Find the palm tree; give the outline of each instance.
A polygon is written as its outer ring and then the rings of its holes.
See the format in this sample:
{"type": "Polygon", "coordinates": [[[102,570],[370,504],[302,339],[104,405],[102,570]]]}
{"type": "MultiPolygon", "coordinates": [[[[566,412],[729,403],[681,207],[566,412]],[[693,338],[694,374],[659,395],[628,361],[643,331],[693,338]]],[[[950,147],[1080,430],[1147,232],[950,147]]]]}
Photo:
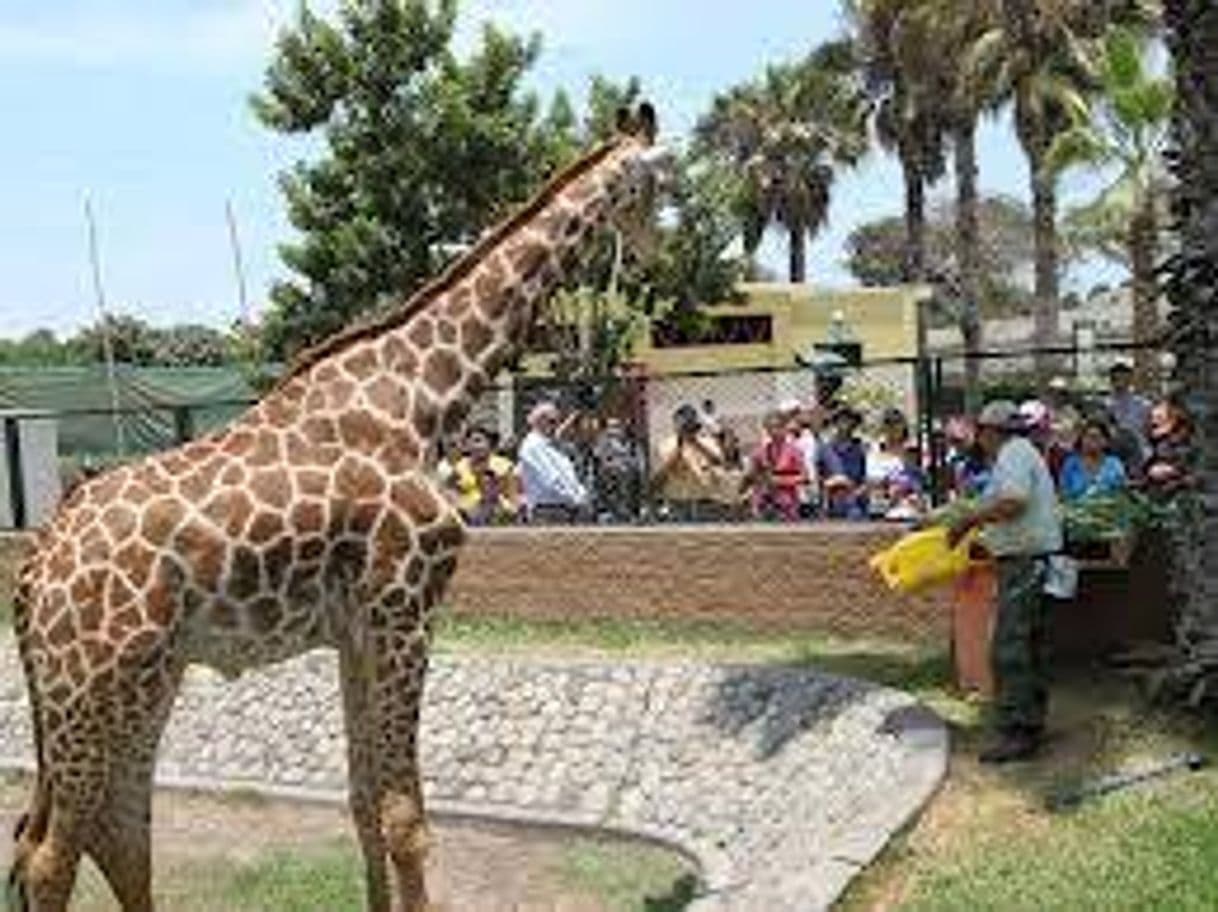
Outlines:
{"type": "MultiPolygon", "coordinates": [[[[983,287],[980,223],[979,171],[976,144],[976,132],[985,104],[984,94],[973,80],[964,59],[949,52],[944,56],[952,61],[949,115],[956,194],[956,253],[963,303],[960,319],[965,355],[965,395],[967,405],[972,409],[979,395],[981,362],[975,355],[983,347],[983,327],[980,311],[983,287]]],[[[947,38],[947,47],[972,47],[998,18],[998,0],[979,0],[969,4],[931,0],[926,5],[926,14],[932,15],[947,38]]]]}
{"type": "Polygon", "coordinates": [[[840,42],[823,45],[801,63],[769,66],[761,79],[732,89],[715,99],[711,110],[696,127],[699,144],[707,152],[730,163],[741,177],[736,206],[742,227],[746,253],[751,259],[767,230],[774,222],[783,226],[788,236],[790,282],[803,282],[806,277],[806,242],[825,224],[833,183],[838,167],[855,165],[866,151],[867,100],[854,75],[848,46],[840,42]]]}
{"type": "Polygon", "coordinates": [[[1214,698],[1218,679],[1218,503],[1218,448],[1215,444],[1215,421],[1218,417],[1218,343],[1218,244],[1214,227],[1218,210],[1218,158],[1213,151],[1218,140],[1218,65],[1214,62],[1218,41],[1218,6],[1210,0],[1166,0],[1167,41],[1175,62],[1176,94],[1171,163],[1176,186],[1174,203],[1176,246],[1171,262],[1168,295],[1172,305],[1171,328],[1176,363],[1175,384],[1184,392],[1196,425],[1195,473],[1200,482],[1200,495],[1192,500],[1175,543],[1176,564],[1173,575],[1180,587],[1179,626],[1180,655],[1173,677],[1195,703],[1214,698]]]}
{"type": "MultiPolygon", "coordinates": [[[[1039,345],[1051,345],[1056,341],[1058,326],[1059,261],[1057,225],[1057,176],[1049,164],[1049,152],[1057,136],[1086,111],[1085,93],[1092,82],[1087,44],[1101,35],[1108,19],[1108,4],[1094,0],[1000,0],[997,20],[976,40],[966,58],[972,82],[992,100],[1012,100],[1015,130],[1028,161],[1035,230],[1035,335],[1039,345]]],[[[1052,363],[1042,356],[1037,363],[1038,374],[1044,381],[1052,363]]]]}
{"type": "Polygon", "coordinates": [[[967,57],[959,49],[973,47],[999,19],[999,0],[978,0],[964,5],[955,0],[910,0],[899,5],[909,24],[904,33],[917,54],[911,58],[915,67],[920,60],[931,78],[921,77],[930,91],[928,102],[940,110],[944,129],[949,136],[956,193],[955,214],[955,275],[958,285],[951,290],[960,303],[958,316],[965,354],[964,391],[970,409],[975,403],[980,383],[980,360],[972,356],[982,348],[982,326],[980,306],[984,293],[981,241],[976,134],[981,115],[990,105],[984,86],[975,79],[967,57]]]}
{"type": "MultiPolygon", "coordinates": [[[[1106,239],[1116,239],[1133,278],[1134,315],[1133,328],[1135,341],[1150,344],[1160,335],[1156,273],[1161,237],[1161,212],[1169,188],[1164,157],[1173,98],[1171,80],[1150,75],[1144,63],[1145,39],[1127,28],[1115,27],[1108,32],[1099,64],[1100,92],[1095,96],[1087,117],[1059,136],[1050,152],[1050,167],[1063,168],[1079,165],[1117,168],[1117,175],[1095,200],[1069,213],[1066,221],[1102,244],[1106,239]]],[[[1157,388],[1157,354],[1148,347],[1136,350],[1134,366],[1143,389],[1157,388]]]]}
{"type": "Polygon", "coordinates": [[[926,189],[944,174],[946,167],[944,144],[948,110],[944,103],[950,76],[949,58],[939,46],[939,24],[932,18],[921,14],[920,3],[903,0],[853,0],[847,5],[857,33],[857,51],[869,90],[875,101],[875,127],[880,144],[897,154],[902,166],[905,190],[906,248],[903,280],[918,283],[926,278],[926,189]]]}

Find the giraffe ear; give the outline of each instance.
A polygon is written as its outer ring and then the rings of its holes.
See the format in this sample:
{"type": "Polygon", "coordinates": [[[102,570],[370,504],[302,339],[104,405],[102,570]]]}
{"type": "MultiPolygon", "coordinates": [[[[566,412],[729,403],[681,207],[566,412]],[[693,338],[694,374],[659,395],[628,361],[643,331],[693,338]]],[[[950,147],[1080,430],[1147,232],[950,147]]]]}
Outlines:
{"type": "Polygon", "coordinates": [[[657,116],[654,106],[649,102],[645,101],[640,104],[636,120],[636,132],[650,144],[654,143],[658,130],[657,116]]]}
{"type": "Polygon", "coordinates": [[[631,111],[625,106],[621,106],[616,110],[615,121],[615,127],[617,132],[621,134],[629,134],[633,132],[634,123],[631,111]]]}

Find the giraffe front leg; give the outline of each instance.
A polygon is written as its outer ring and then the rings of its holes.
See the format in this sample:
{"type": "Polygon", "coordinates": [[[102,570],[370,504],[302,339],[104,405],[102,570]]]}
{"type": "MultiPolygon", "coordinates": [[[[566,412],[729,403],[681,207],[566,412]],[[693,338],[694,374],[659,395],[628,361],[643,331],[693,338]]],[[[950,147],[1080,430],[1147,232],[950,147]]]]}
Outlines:
{"type": "Polygon", "coordinates": [[[411,647],[405,655],[399,652],[392,661],[382,663],[385,674],[378,676],[375,691],[377,710],[377,765],[380,800],[379,812],[380,826],[394,872],[397,898],[401,912],[424,912],[430,908],[425,883],[425,864],[429,843],[418,758],[418,725],[426,663],[422,632],[418,630],[411,635],[411,647]]]}
{"type": "Polygon", "coordinates": [[[380,825],[380,801],[379,782],[373,750],[375,718],[370,705],[371,680],[368,673],[369,665],[367,655],[347,635],[339,645],[340,673],[347,743],[349,805],[364,861],[368,912],[389,912],[391,907],[385,842],[380,825]]]}

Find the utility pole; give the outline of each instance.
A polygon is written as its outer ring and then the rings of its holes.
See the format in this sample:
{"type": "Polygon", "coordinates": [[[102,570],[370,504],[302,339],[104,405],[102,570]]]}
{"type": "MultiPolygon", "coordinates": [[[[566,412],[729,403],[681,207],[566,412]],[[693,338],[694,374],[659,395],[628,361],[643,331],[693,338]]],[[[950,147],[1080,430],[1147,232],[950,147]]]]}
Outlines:
{"type": "Polygon", "coordinates": [[[236,281],[241,324],[249,326],[251,316],[248,303],[246,280],[237,227],[231,200],[226,199],[225,208],[236,281]]]}
{"type": "Polygon", "coordinates": [[[96,225],[89,197],[85,195],[84,208],[87,227],[90,257],[97,309],[99,330],[101,334],[111,396],[112,418],[115,434],[117,456],[122,457],[124,453],[124,444],[122,426],[119,413],[120,406],[113,351],[107,317],[108,314],[102,281],[96,225]]]}

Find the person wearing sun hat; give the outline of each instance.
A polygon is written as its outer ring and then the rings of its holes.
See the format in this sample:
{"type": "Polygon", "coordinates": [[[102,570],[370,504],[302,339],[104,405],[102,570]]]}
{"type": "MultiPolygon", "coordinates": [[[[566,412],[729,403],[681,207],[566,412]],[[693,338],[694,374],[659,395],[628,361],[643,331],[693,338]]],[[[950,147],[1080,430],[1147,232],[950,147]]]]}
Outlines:
{"type": "Polygon", "coordinates": [[[1049,580],[1050,557],[1061,552],[1063,539],[1054,483],[1041,452],[1021,433],[1024,425],[1019,409],[1012,401],[993,401],[984,407],[977,419],[977,440],[993,470],[977,507],[955,521],[947,536],[953,547],[975,528],[985,549],[995,557],[998,581],[998,608],[990,655],[996,689],[994,705],[995,743],[980,754],[983,763],[1002,763],[1029,758],[1040,748],[1048,705],[1048,628],[1046,584],[1049,580]]]}
{"type": "Polygon", "coordinates": [[[1070,382],[1064,376],[1056,376],[1049,382],[1046,402],[1049,411],[1051,447],[1067,455],[1075,449],[1082,427],[1082,416],[1074,404],[1070,382]]]}

